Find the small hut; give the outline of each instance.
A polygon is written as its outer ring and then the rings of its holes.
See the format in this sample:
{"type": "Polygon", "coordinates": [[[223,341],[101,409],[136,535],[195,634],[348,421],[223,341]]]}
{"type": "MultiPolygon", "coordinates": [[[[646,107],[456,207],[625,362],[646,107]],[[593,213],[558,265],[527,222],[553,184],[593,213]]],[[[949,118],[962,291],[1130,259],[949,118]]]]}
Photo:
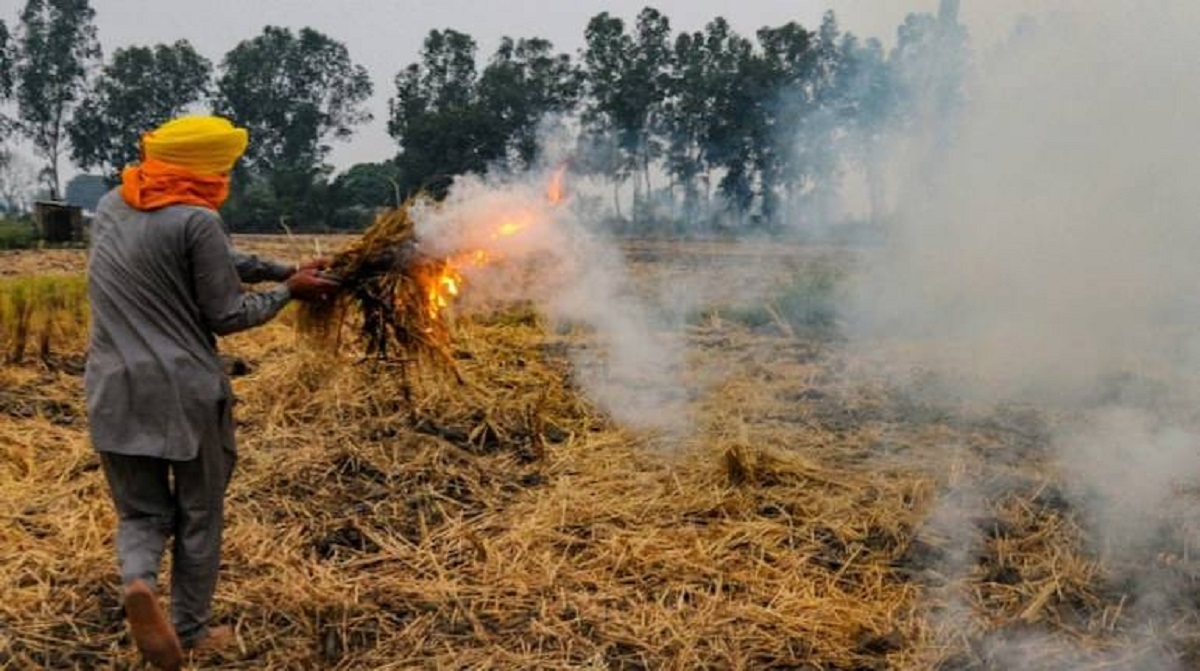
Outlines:
{"type": "Polygon", "coordinates": [[[83,242],[83,219],[82,208],[70,205],[61,201],[35,201],[34,206],[34,212],[39,238],[46,242],[54,244],[79,243],[83,242]]]}

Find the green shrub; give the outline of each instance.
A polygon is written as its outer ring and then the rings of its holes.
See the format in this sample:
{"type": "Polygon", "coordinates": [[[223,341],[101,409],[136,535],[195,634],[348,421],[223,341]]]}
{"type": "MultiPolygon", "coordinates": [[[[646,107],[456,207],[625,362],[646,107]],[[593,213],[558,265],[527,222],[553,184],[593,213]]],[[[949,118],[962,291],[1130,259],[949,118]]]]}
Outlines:
{"type": "Polygon", "coordinates": [[[25,249],[36,246],[37,238],[35,227],[30,220],[22,218],[0,218],[0,250],[25,249]]]}

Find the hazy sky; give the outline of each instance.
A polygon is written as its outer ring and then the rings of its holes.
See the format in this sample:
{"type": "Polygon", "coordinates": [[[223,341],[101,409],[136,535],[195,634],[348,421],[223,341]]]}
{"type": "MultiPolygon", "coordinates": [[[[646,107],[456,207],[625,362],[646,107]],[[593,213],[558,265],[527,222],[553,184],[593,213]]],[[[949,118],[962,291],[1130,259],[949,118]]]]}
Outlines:
{"type": "MultiPolygon", "coordinates": [[[[298,28],[309,25],[347,44],[352,58],[367,67],[374,81],[375,94],[370,103],[376,121],[361,129],[349,144],[337,143],[332,160],[339,168],[358,161],[375,161],[394,155],[395,144],[385,131],[386,100],[393,94],[393,74],[418,58],[423,38],[431,29],[452,28],[472,35],[478,43],[480,60],[488,58],[502,36],[547,38],[560,50],[575,54],[582,45],[584,28],[589,18],[603,10],[631,21],[649,3],[670,18],[674,30],[699,30],[715,16],[722,15],[742,34],[751,35],[760,27],[794,20],[815,29],[824,10],[833,8],[844,28],[864,37],[878,37],[889,44],[907,12],[936,10],[938,0],[658,0],[560,0],[554,3],[543,0],[203,0],[92,0],[100,39],[106,56],[118,47],[188,39],[205,56],[216,62],[240,41],[257,35],[266,24],[298,28]]],[[[963,0],[963,20],[985,45],[1006,32],[1015,16],[1073,0],[963,0]]],[[[0,17],[13,24],[24,0],[0,0],[0,17]]]]}

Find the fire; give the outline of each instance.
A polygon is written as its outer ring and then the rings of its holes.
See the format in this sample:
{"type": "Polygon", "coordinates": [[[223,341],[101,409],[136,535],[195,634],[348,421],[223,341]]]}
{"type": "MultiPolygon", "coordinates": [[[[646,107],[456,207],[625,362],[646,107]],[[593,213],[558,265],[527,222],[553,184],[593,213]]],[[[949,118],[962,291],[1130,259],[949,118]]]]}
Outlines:
{"type": "MultiPolygon", "coordinates": [[[[500,250],[479,248],[464,251],[443,260],[440,273],[428,280],[427,294],[430,317],[439,321],[443,312],[459,296],[463,281],[463,270],[473,267],[478,268],[483,267],[501,258],[500,250]]],[[[543,221],[544,217],[534,210],[520,210],[502,215],[488,240],[495,241],[514,237],[543,221]]],[[[560,205],[566,201],[566,196],[564,184],[567,166],[563,165],[555,171],[547,188],[546,199],[552,205],[560,205]]]]}
{"type": "Polygon", "coordinates": [[[522,213],[521,220],[510,219],[502,222],[491,239],[497,239],[503,237],[512,237],[528,226],[533,218],[526,213],[522,213]]]}
{"type": "Polygon", "coordinates": [[[567,166],[562,164],[555,172],[547,189],[547,199],[553,205],[558,205],[564,202],[566,198],[564,182],[567,166]]]}
{"type": "Polygon", "coordinates": [[[459,295],[459,288],[462,281],[461,274],[447,262],[442,268],[440,273],[427,289],[430,317],[436,320],[440,317],[442,311],[448,307],[451,301],[459,295]]]}

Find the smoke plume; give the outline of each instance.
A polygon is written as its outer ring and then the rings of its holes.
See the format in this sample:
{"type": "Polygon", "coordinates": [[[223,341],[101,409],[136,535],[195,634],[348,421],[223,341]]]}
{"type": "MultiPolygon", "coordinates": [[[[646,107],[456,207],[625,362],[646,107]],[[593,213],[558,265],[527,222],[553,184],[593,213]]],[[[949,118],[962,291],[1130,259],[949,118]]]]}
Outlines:
{"type": "MultiPolygon", "coordinates": [[[[1194,424],[1195,374],[1200,364],[1200,156],[1192,141],[1200,111],[1200,43],[1194,38],[1200,7],[1191,2],[1113,2],[1088,2],[1085,12],[1038,18],[998,48],[981,53],[964,108],[945,130],[950,140],[921,152],[922,166],[897,160],[892,179],[900,184],[897,214],[886,245],[867,259],[868,272],[857,286],[846,316],[856,342],[888,351],[896,368],[932,371],[956,399],[1027,402],[1063,418],[1050,447],[1071,503],[1082,516],[1097,555],[1115,571],[1134,571],[1164,549],[1163,527],[1195,526],[1181,489],[1200,480],[1200,434],[1194,424]]],[[[1046,652],[1036,640],[1008,644],[1006,658],[1015,666],[1046,652]]],[[[1180,586],[1135,584],[1144,605],[1180,586]]],[[[1171,668],[1165,660],[1136,668],[1171,668]]]]}
{"type": "Polygon", "coordinates": [[[516,181],[495,178],[461,178],[443,203],[416,210],[419,237],[433,254],[465,258],[460,266],[467,286],[467,299],[477,307],[493,303],[529,302],[551,321],[555,331],[580,329],[592,335],[588,345],[572,349],[575,377],[592,399],[622,422],[636,427],[676,431],[686,424],[678,378],[682,356],[681,345],[666,332],[644,299],[634,291],[621,251],[572,207],[569,191],[557,192],[559,180],[570,177],[561,170],[539,172],[516,181]],[[482,253],[477,263],[471,258],[482,253]]]}

